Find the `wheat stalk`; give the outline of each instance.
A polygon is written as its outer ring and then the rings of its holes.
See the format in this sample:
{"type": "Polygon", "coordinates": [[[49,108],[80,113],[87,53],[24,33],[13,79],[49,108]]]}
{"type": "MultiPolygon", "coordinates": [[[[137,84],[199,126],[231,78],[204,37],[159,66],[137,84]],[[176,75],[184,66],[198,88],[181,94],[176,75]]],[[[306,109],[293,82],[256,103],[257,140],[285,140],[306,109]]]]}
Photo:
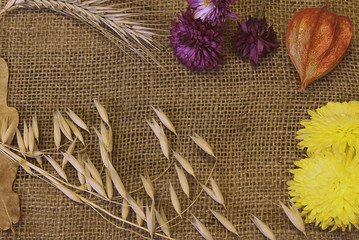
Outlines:
{"type": "Polygon", "coordinates": [[[0,9],[0,16],[8,12],[18,9],[46,9],[70,16],[78,20],[83,22],[92,27],[118,46],[123,51],[131,50],[141,57],[146,60],[152,60],[158,63],[149,48],[156,48],[160,45],[154,41],[153,36],[157,35],[156,29],[144,26],[144,21],[137,21],[133,18],[139,14],[127,12],[132,9],[126,8],[115,8],[114,5],[108,4],[109,0],[89,0],[85,1],[73,0],[9,0],[9,1],[1,11],[0,9]]]}

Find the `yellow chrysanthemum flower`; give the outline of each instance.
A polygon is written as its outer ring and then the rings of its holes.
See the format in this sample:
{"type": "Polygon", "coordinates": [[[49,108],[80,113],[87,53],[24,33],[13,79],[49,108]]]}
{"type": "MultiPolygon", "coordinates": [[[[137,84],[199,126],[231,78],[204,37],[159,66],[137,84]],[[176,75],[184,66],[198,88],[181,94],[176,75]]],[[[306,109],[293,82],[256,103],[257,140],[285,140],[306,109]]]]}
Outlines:
{"type": "Polygon", "coordinates": [[[293,180],[288,182],[289,193],[297,208],[302,208],[302,214],[305,218],[305,223],[315,223],[316,226],[320,226],[324,230],[331,226],[333,230],[340,228],[344,231],[347,228],[351,230],[352,225],[359,229],[359,158],[355,153],[354,148],[350,148],[344,153],[334,153],[330,151],[326,151],[320,154],[313,155],[312,157],[300,160],[294,163],[300,168],[289,171],[294,174],[293,180]]]}
{"type": "Polygon", "coordinates": [[[315,111],[308,111],[312,119],[300,121],[304,128],[298,131],[296,139],[302,140],[297,146],[302,149],[307,148],[307,152],[309,156],[315,153],[330,149],[343,152],[348,146],[353,147],[359,152],[359,101],[352,101],[350,102],[345,102],[341,103],[337,102],[330,102],[325,106],[320,108],[315,111]]]}

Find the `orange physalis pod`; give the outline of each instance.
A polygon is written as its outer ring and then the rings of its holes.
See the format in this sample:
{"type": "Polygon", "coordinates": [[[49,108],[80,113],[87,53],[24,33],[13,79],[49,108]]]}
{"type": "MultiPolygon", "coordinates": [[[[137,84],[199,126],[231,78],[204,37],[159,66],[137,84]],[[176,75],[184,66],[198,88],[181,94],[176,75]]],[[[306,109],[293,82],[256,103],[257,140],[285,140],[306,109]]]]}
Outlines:
{"type": "Polygon", "coordinates": [[[286,44],[289,55],[300,77],[302,91],[313,81],[322,77],[331,71],[339,62],[344,55],[349,46],[353,33],[353,29],[352,24],[349,18],[344,16],[339,16],[328,11],[327,5],[323,8],[310,8],[302,9],[294,15],[287,29],[286,44]]]}

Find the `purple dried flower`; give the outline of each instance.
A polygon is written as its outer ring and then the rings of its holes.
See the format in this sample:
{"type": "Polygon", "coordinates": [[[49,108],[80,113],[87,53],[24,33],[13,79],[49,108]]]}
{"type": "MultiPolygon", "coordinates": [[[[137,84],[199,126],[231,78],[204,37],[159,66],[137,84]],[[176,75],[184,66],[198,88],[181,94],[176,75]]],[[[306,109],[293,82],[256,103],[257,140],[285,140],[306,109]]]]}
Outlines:
{"type": "Polygon", "coordinates": [[[234,44],[238,53],[242,56],[245,57],[249,56],[250,60],[254,65],[258,65],[259,58],[260,56],[273,50],[279,47],[276,37],[276,33],[270,25],[269,29],[265,18],[259,19],[249,16],[248,20],[245,19],[238,23],[238,30],[235,34],[233,38],[234,44]]]}
{"type": "Polygon", "coordinates": [[[194,18],[196,19],[200,19],[205,22],[210,24],[213,26],[220,26],[225,22],[225,18],[227,15],[231,17],[237,17],[237,15],[233,13],[230,12],[230,4],[234,3],[236,1],[234,0],[188,0],[189,7],[193,9],[195,9],[194,12],[194,18]]]}
{"type": "Polygon", "coordinates": [[[194,19],[191,11],[187,9],[187,12],[182,12],[182,15],[178,15],[180,22],[172,21],[171,35],[170,39],[175,56],[179,58],[183,64],[190,68],[190,69],[197,70],[209,69],[217,67],[221,62],[222,54],[221,52],[223,39],[218,29],[210,25],[203,22],[199,19],[194,19]]]}

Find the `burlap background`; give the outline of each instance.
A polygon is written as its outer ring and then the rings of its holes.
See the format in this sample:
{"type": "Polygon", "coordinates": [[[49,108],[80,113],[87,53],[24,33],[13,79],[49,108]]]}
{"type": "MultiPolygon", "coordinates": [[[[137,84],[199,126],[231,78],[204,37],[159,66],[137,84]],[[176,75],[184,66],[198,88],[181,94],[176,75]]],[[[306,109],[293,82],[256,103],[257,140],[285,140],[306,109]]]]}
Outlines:
{"type": "MultiPolygon", "coordinates": [[[[214,147],[219,161],[215,176],[223,191],[227,204],[226,210],[212,202],[207,196],[203,196],[191,211],[208,225],[216,239],[238,239],[226,232],[207,210],[209,206],[223,213],[236,225],[242,239],[265,239],[248,219],[249,214],[254,214],[270,225],[280,240],[304,238],[289,222],[277,204],[278,200],[287,201],[286,181],[292,178],[287,169],[293,168],[293,162],[302,156],[302,152],[296,149],[295,132],[300,128],[299,121],[308,117],[307,112],[332,101],[358,100],[359,80],[358,76],[359,44],[358,40],[359,4],[358,0],[330,1],[330,9],[341,15],[347,15],[354,24],[354,37],[350,48],[345,57],[335,70],[322,79],[309,86],[305,92],[300,91],[299,78],[287,55],[285,44],[285,34],[288,23],[295,12],[306,7],[322,7],[324,0],[308,1],[268,0],[266,12],[267,18],[277,31],[281,47],[274,53],[262,59],[259,67],[252,67],[249,62],[236,56],[229,41],[236,28],[236,20],[230,19],[227,23],[224,64],[220,69],[206,72],[190,72],[174,58],[166,36],[159,39],[165,50],[156,54],[164,69],[146,63],[137,58],[132,59],[124,54],[102,36],[84,24],[65,16],[47,11],[24,10],[13,12],[0,19],[0,56],[7,60],[10,69],[9,104],[19,110],[21,120],[28,120],[35,112],[39,116],[42,142],[40,148],[53,146],[51,135],[52,113],[57,109],[64,110],[69,106],[93,126],[98,126],[99,120],[92,102],[93,97],[99,99],[108,110],[116,133],[115,164],[129,189],[134,189],[140,185],[139,174],[148,172],[153,178],[167,167],[168,162],[162,156],[156,140],[145,121],[154,115],[149,105],[161,107],[169,116],[179,130],[181,143],[171,136],[172,146],[190,159],[202,180],[207,176],[213,161],[190,142],[187,136],[195,131],[206,138],[214,147]]],[[[0,233],[0,239],[141,239],[137,235],[118,229],[107,223],[89,207],[75,204],[47,184],[20,171],[15,186],[16,191],[21,195],[22,221],[15,226],[16,236],[9,232],[0,233]]],[[[186,5],[185,1],[168,1],[156,0],[147,3],[160,12],[150,17],[163,23],[162,29],[169,29],[169,23],[186,5]]],[[[309,239],[358,239],[359,232],[322,231],[312,225],[307,225],[309,239]]],[[[174,169],[155,184],[158,196],[172,217],[174,212],[170,204],[166,181],[175,175],[174,169]]],[[[202,239],[186,219],[172,229],[175,239],[202,239]]],[[[260,4],[259,0],[238,0],[232,10],[241,17],[254,13],[260,4]]],[[[119,213],[118,207],[111,207],[112,211],[119,213]]],[[[179,193],[184,204],[189,202],[179,193]]],[[[6,0],[0,0],[0,5],[4,7],[6,0]]],[[[95,149],[91,156],[99,157],[95,149]]]]}

